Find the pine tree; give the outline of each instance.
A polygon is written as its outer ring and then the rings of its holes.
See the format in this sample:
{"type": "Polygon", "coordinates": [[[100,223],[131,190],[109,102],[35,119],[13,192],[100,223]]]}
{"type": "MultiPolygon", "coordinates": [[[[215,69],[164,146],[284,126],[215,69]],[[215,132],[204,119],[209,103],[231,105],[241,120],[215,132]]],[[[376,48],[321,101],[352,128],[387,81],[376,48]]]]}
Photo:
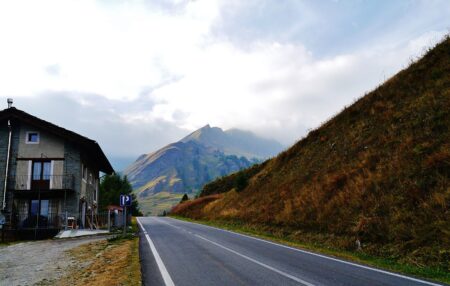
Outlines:
{"type": "Polygon", "coordinates": [[[141,216],[143,215],[139,208],[138,202],[136,197],[134,193],[132,193],[132,188],[126,176],[122,177],[116,174],[104,176],[100,184],[99,193],[99,210],[106,211],[108,205],[118,205],[119,203],[120,195],[130,195],[132,199],[132,204],[129,210],[133,216],[141,216]]]}
{"type": "Polygon", "coordinates": [[[180,202],[181,203],[185,202],[185,201],[189,200],[189,198],[187,194],[185,193],[182,198],[180,202]]]}

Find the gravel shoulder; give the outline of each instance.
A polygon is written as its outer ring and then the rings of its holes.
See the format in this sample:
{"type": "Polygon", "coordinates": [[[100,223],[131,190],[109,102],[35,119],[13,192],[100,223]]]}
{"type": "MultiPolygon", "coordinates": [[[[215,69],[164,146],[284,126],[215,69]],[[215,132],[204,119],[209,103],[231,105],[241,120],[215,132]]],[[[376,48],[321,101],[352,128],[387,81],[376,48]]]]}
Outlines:
{"type": "Polygon", "coordinates": [[[97,241],[105,240],[108,236],[97,236],[93,237],[85,237],[69,239],[39,241],[23,242],[5,246],[0,246],[0,285],[16,286],[35,285],[47,285],[46,281],[56,281],[70,273],[71,269],[78,267],[78,263],[68,251],[81,245],[97,241]]]}

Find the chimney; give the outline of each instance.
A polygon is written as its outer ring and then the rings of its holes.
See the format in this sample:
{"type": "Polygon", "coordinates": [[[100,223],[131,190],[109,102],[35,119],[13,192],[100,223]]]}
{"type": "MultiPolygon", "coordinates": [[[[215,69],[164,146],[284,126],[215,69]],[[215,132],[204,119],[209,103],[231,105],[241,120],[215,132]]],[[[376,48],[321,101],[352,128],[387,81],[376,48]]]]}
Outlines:
{"type": "Polygon", "coordinates": [[[12,98],[8,98],[7,100],[8,108],[11,108],[13,103],[13,99],[12,98]]]}

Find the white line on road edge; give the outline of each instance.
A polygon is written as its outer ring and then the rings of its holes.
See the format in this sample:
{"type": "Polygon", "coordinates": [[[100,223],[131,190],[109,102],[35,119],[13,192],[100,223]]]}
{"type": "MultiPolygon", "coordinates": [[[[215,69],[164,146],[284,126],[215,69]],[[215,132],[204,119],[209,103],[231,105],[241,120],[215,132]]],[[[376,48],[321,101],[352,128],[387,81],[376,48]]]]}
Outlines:
{"type": "Polygon", "coordinates": [[[150,238],[147,232],[142,225],[139,219],[137,217],[137,221],[143,232],[149,244],[151,250],[156,261],[161,274],[166,286],[175,286],[175,285],[168,272],[160,256],[159,255],[153,242],[150,238]]]}
{"type": "Polygon", "coordinates": [[[275,272],[283,276],[302,284],[308,286],[314,286],[314,285],[299,278],[282,271],[272,267],[268,265],[258,261],[245,255],[233,250],[215,242],[208,239],[197,234],[194,235],[197,236],[197,237],[221,248],[237,255],[241,257],[259,265],[275,272]]]}
{"type": "MultiPolygon", "coordinates": [[[[197,234],[191,233],[192,234],[199,238],[217,246],[232,253],[259,265],[275,272],[285,277],[295,281],[306,286],[314,286],[314,285],[299,278],[282,271],[263,263],[229,248],[206,238],[197,234]]],[[[158,219],[158,221],[159,221],[169,226],[185,231],[184,229],[164,221],[162,221],[158,219]]]]}
{"type": "Polygon", "coordinates": [[[319,254],[304,250],[284,245],[276,243],[262,239],[239,233],[223,229],[202,224],[199,223],[189,222],[172,218],[171,219],[180,222],[189,223],[214,229],[240,236],[245,237],[263,242],[277,246],[285,248],[299,252],[327,259],[349,265],[385,274],[409,280],[428,285],[435,286],[443,286],[443,284],[439,284],[423,280],[418,279],[411,277],[391,272],[358,264],[335,258],[319,254]]]}

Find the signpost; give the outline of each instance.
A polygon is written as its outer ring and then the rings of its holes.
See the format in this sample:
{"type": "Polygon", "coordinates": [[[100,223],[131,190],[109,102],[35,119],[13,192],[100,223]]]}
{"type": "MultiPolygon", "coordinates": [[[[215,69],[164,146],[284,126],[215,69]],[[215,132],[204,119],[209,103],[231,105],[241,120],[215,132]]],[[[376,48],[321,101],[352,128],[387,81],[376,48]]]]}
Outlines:
{"type": "Polygon", "coordinates": [[[132,200],[131,195],[120,195],[120,206],[123,207],[124,213],[123,211],[124,217],[124,222],[123,233],[125,236],[126,232],[127,216],[127,207],[131,206],[132,202],[132,200]]]}

